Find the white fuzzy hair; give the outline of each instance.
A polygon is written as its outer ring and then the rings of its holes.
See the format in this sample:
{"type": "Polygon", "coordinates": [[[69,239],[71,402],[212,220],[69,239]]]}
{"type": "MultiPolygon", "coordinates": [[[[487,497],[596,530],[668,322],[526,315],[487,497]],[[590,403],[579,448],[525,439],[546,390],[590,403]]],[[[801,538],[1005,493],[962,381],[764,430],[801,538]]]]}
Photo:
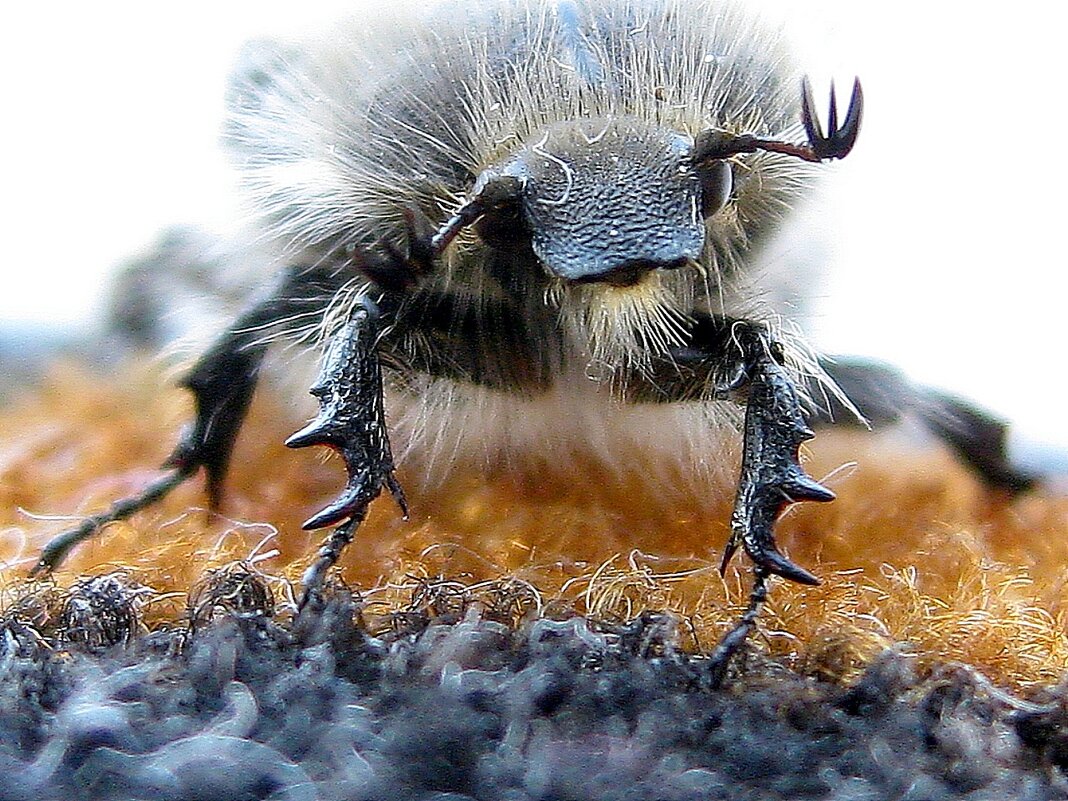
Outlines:
{"type": "MultiPolygon", "coordinates": [[[[561,0],[504,0],[491,3],[452,2],[429,13],[380,10],[330,31],[322,39],[301,47],[251,44],[231,98],[230,133],[246,186],[272,237],[296,249],[333,241],[364,242],[399,233],[405,203],[456,208],[470,187],[432,169],[444,163],[475,175],[555,122],[584,117],[631,116],[693,136],[710,129],[792,138],[799,137],[799,81],[780,39],[731,2],[672,0],[587,0],[580,13],[592,25],[626,31],[612,40],[622,52],[607,53],[601,41],[589,40],[590,58],[600,63],[621,62],[607,83],[591,85],[576,66],[561,57],[561,0]],[[508,48],[521,48],[523,55],[504,72],[488,72],[508,48]],[[448,107],[457,86],[462,87],[463,109],[448,107]],[[388,113],[403,106],[409,120],[388,113]]],[[[744,169],[756,175],[729,210],[710,221],[711,238],[722,252],[718,258],[748,260],[747,226],[755,220],[774,225],[808,183],[810,169],[794,159],[763,153],[743,158],[744,169]]]]}
{"type": "MultiPolygon", "coordinates": [[[[694,137],[709,129],[799,140],[799,79],[779,38],[733,3],[698,0],[589,0],[580,4],[551,0],[451,2],[432,10],[374,11],[303,46],[257,44],[248,49],[233,88],[228,132],[266,241],[274,243],[283,259],[303,258],[339,247],[365,247],[382,239],[404,246],[403,207],[418,206],[442,220],[463,202],[474,177],[556,122],[586,117],[632,117],[694,137]]],[[[651,350],[661,353],[680,340],[690,308],[767,322],[786,345],[788,361],[798,375],[822,373],[805,343],[766,301],[776,294],[773,272],[759,262],[759,248],[812,179],[808,165],[781,155],[761,153],[734,158],[742,180],[729,206],[708,220],[705,253],[693,269],[652,275],[635,288],[559,287],[545,293],[574,342],[579,368],[563,371],[549,391],[537,398],[519,398],[441,378],[406,376],[386,404],[399,460],[416,461],[431,482],[446,474],[448,466],[470,460],[494,469],[502,464],[562,470],[591,454],[621,476],[629,470],[647,470],[671,484],[684,472],[700,483],[721,474],[736,446],[737,408],[714,402],[638,406],[625,404],[601,379],[600,368],[651,350]],[[637,455],[664,468],[633,466],[637,455]]],[[[474,304],[486,292],[478,236],[466,230],[445,254],[441,274],[430,279],[474,304]]],[[[350,290],[335,300],[326,321],[344,319],[365,283],[354,274],[350,290]]]]}

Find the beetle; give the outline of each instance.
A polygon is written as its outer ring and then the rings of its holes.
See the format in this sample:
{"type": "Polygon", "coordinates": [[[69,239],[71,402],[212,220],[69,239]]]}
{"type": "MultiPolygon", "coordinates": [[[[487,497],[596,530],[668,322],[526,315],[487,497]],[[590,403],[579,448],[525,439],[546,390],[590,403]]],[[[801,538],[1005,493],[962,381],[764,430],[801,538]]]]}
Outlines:
{"type": "MultiPolygon", "coordinates": [[[[306,47],[257,43],[246,50],[230,91],[227,136],[257,215],[256,245],[268,244],[284,268],[270,274],[271,287],[222,332],[182,380],[196,400],[196,414],[158,480],[47,543],[33,573],[47,572],[101,526],[142,510],[203,469],[211,502],[217,506],[232,451],[271,340],[319,332],[324,356],[312,393],[321,405],[317,417],[285,442],[291,447],[326,446],[342,455],[348,478],[339,497],[304,523],[309,530],[334,526],[304,577],[304,605],[352,540],[371,503],[386,489],[406,516],[408,503],[395,475],[385,396],[404,396],[458,442],[482,436],[463,409],[519,404],[551,421],[567,420],[581,406],[608,420],[633,407],[716,410],[744,405],[741,471],[722,566],[742,547],[755,566],[749,608],[712,657],[719,673],[755,624],[771,574],[809,585],[819,579],[783,555],[775,543],[774,521],[794,501],[832,501],[833,493],[804,473],[797,450],[834,411],[895,420],[901,409],[878,406],[879,398],[913,393],[896,373],[818,358],[771,302],[777,287],[760,268],[761,248],[813,182],[818,163],[847,157],[860,131],[864,96],[857,80],[841,116],[833,86],[824,129],[809,83],[794,72],[782,43],[733,3],[695,0],[498,0],[479,6],[452,4],[407,20],[368,19],[306,47]]],[[[941,432],[996,479],[1018,480],[992,452],[1001,429],[963,426],[941,432]]],[[[966,417],[967,407],[951,401],[941,406],[966,417]]]]}

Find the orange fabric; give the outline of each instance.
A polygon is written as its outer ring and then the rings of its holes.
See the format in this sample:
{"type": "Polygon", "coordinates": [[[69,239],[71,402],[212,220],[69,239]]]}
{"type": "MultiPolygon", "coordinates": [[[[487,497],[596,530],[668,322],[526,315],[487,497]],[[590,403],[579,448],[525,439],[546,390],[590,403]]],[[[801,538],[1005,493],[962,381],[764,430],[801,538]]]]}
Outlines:
{"type": "MultiPolygon", "coordinates": [[[[911,448],[887,435],[823,432],[807,446],[807,470],[836,490],[837,502],[793,506],[779,525],[779,542],[792,559],[825,580],[814,589],[775,580],[756,642],[803,671],[846,681],[876,653],[902,642],[922,660],[964,660],[1000,683],[1019,687],[1056,682],[1068,667],[1064,601],[1068,561],[1068,499],[1039,491],[1014,500],[989,492],[942,450],[911,448]]],[[[707,650],[734,620],[747,599],[750,565],[739,555],[723,579],[716,568],[727,531],[731,498],[712,498],[706,508],[664,502],[644,486],[621,486],[589,472],[580,486],[573,474],[529,480],[464,476],[429,494],[409,495],[413,518],[405,523],[390,498],[379,498],[341,562],[343,578],[363,593],[369,625],[385,625],[387,612],[423,603],[447,604],[450,593],[515,592],[515,612],[580,613],[605,618],[629,618],[650,607],[677,613],[684,642],[707,650]]],[[[222,517],[206,513],[200,480],[177,489],[168,500],[80,546],[54,578],[62,588],[81,576],[120,568],[157,592],[144,607],[149,626],[182,616],[188,591],[211,569],[245,558],[272,576],[280,612],[324,533],[300,531],[300,523],[339,491],[344,467],[318,449],[287,451],[278,398],[261,392],[237,447],[222,517]]],[[[152,369],[105,381],[69,367],[54,374],[46,385],[0,409],[0,575],[7,603],[27,590],[23,580],[40,546],[66,524],[43,516],[91,513],[145,485],[169,452],[192,408],[188,398],[152,369]]]]}

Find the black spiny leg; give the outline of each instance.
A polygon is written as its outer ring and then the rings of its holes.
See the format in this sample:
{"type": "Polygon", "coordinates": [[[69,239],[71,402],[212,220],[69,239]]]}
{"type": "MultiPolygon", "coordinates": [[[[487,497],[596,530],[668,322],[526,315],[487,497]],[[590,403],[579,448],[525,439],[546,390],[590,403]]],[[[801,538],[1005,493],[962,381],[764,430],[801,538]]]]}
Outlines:
{"type": "Polygon", "coordinates": [[[735,331],[744,354],[749,389],[743,433],[743,450],[740,482],[731,521],[731,532],[721,563],[721,571],[725,568],[740,544],[754,562],[768,571],[800,583],[816,585],[820,582],[815,576],[786,559],[776,548],[773,526],[786,505],[800,501],[832,501],[835,495],[805,474],[798,458],[799,446],[814,435],[805,423],[796,389],[786,370],[779,362],[778,346],[756,327],[741,324],[735,331]]]}
{"type": "Polygon", "coordinates": [[[731,522],[731,534],[720,566],[724,569],[739,546],[759,565],[771,573],[811,586],[820,583],[812,574],[786,559],[776,548],[773,526],[784,507],[796,501],[832,501],[835,495],[803,472],[798,455],[799,446],[814,435],[806,424],[798,394],[788,370],[783,365],[782,349],[763,325],[727,317],[695,313],[689,341],[653,362],[651,372],[629,376],[627,384],[632,402],[674,402],[712,398],[727,399],[747,391],[741,474],[731,522]]]}
{"type": "Polygon", "coordinates": [[[774,524],[785,506],[798,501],[831,501],[835,495],[804,473],[799,461],[798,447],[813,436],[804,419],[798,394],[788,370],[783,366],[782,350],[763,325],[724,317],[695,314],[689,343],[673,349],[669,356],[655,362],[644,383],[640,375],[628,384],[634,400],[664,402],[708,398],[727,398],[747,390],[741,473],[731,521],[731,533],[720,564],[723,571],[740,545],[756,565],[754,583],[747,611],[710,656],[710,676],[713,687],[721,683],[729,662],[752,630],[767,595],[766,580],[772,574],[812,586],[819,583],[817,578],[782,555],[774,540],[774,524]]]}
{"type": "Polygon", "coordinates": [[[749,387],[743,432],[743,450],[740,481],[731,520],[731,533],[721,561],[721,571],[725,569],[740,544],[755,563],[753,587],[746,612],[711,655],[709,668],[712,686],[721,684],[730,660],[753,629],[767,594],[766,581],[770,573],[804,584],[815,585],[820,582],[815,576],[790,561],[778,551],[774,537],[774,524],[786,505],[801,501],[831,501],[835,495],[805,474],[799,462],[798,448],[814,434],[805,424],[796,388],[781,361],[781,349],[761,327],[738,322],[732,328],[734,341],[741,352],[749,387]]]}
{"type": "Polygon", "coordinates": [[[301,609],[317,592],[327,571],[332,567],[364,518],[369,505],[386,486],[407,518],[407,507],[403,492],[394,475],[394,467],[384,418],[381,371],[377,349],[379,310],[369,298],[364,297],[346,324],[331,339],[322,363],[318,379],[310,391],[319,401],[320,411],[314,420],[286,441],[287,446],[296,448],[317,445],[327,446],[339,452],[344,461],[348,475],[346,487],[335,501],[304,523],[304,529],[316,529],[344,521],[322,545],[315,560],[303,576],[304,589],[300,604],[301,609]]]}
{"type": "Polygon", "coordinates": [[[743,451],[740,480],[731,521],[731,534],[720,563],[723,571],[740,544],[755,563],[753,587],[747,609],[733,629],[726,635],[710,657],[709,674],[712,687],[719,686],[725,675],[729,662],[753,629],[767,594],[766,580],[773,573],[800,583],[815,585],[820,581],[806,570],[794,564],[779,552],[774,539],[774,524],[786,505],[801,501],[831,501],[835,495],[805,474],[799,462],[798,448],[814,434],[805,424],[796,388],[781,361],[781,349],[760,326],[740,322],[731,326],[734,345],[740,352],[749,387],[743,432],[743,451]]]}
{"type": "Polygon", "coordinates": [[[268,330],[292,324],[306,312],[320,310],[337,289],[342,279],[337,271],[325,267],[316,269],[292,268],[272,294],[243,313],[198,361],[181,383],[194,394],[196,409],[195,422],[185,430],[177,446],[163,466],[171,471],[151,484],[139,494],[118,500],[103,512],[87,517],[76,527],[56,535],[45,546],[30,575],[34,576],[54,570],[75,546],[94,535],[107,524],[124,519],[160,500],[203,467],[206,473],[209,502],[214,509],[219,504],[222,486],[236,437],[246,415],[267,347],[264,341],[268,330]]]}

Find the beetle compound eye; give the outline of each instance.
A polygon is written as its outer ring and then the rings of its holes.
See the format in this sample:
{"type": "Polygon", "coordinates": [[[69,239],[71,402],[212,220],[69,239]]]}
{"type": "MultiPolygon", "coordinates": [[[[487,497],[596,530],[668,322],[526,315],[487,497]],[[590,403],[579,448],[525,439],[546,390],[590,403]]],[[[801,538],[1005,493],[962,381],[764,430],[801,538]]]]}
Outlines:
{"type": "Polygon", "coordinates": [[[711,217],[723,208],[729,199],[733,190],[733,175],[730,165],[725,161],[716,161],[702,167],[700,171],[702,206],[702,213],[705,218],[711,217]]]}
{"type": "Polygon", "coordinates": [[[522,207],[517,198],[507,201],[497,202],[487,208],[473,226],[480,238],[489,245],[510,245],[524,238],[529,237],[529,228],[525,225],[522,215],[522,207]]]}

